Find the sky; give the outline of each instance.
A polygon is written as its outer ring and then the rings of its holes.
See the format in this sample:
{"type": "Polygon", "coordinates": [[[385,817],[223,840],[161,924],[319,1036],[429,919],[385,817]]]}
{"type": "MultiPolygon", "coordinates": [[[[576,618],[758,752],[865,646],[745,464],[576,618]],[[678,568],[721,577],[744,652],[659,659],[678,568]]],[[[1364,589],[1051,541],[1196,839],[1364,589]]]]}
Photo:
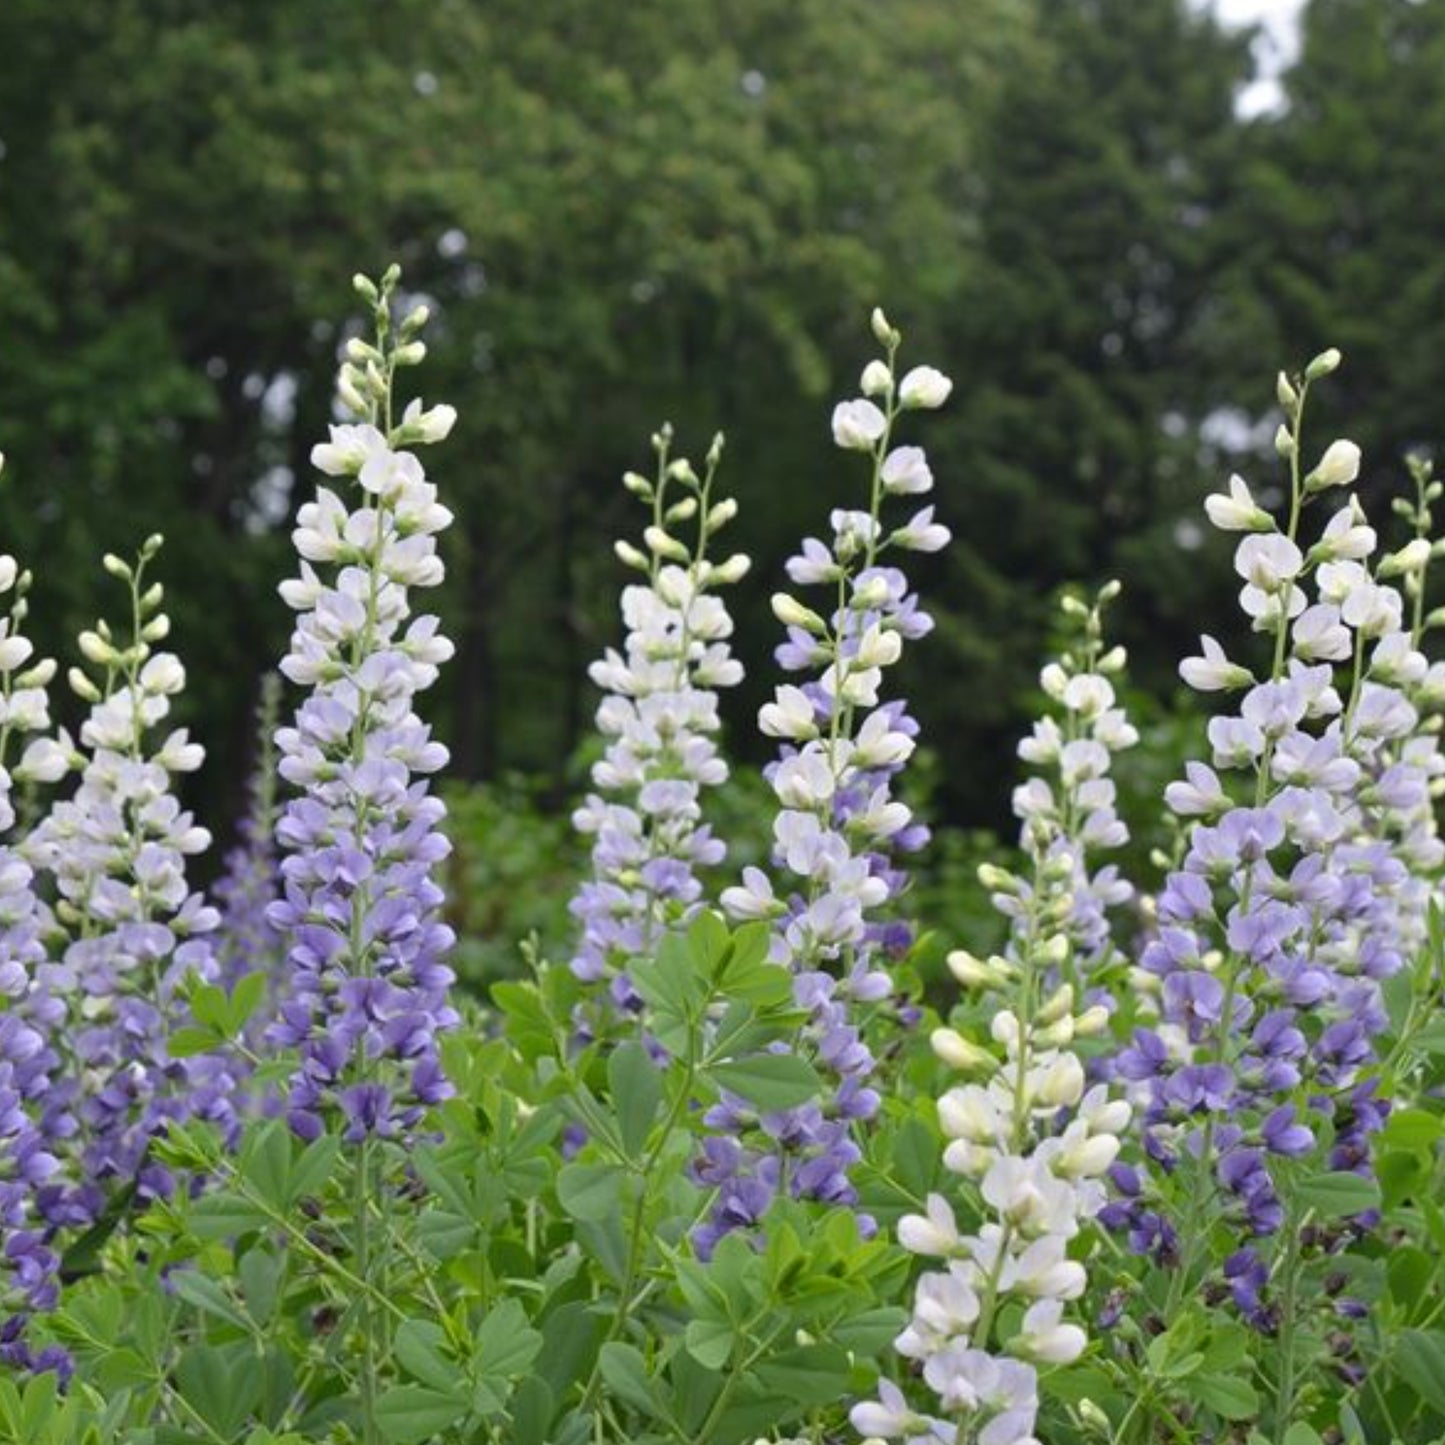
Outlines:
{"type": "Polygon", "coordinates": [[[1280,104],[1281,96],[1277,75],[1293,58],[1297,44],[1297,21],[1304,0],[1212,0],[1212,7],[1220,19],[1230,24],[1262,24],[1266,31],[1257,43],[1256,57],[1262,77],[1240,94],[1239,114],[1249,116],[1272,110],[1280,104]]]}

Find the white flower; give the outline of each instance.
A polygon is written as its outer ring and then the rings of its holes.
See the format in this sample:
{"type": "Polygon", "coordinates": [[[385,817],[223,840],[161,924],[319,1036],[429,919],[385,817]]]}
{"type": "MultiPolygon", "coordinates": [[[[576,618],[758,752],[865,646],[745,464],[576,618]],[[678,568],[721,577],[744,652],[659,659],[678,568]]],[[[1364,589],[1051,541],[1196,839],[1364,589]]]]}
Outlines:
{"type": "Polygon", "coordinates": [[[1331,487],[1352,484],[1357,478],[1360,470],[1361,456],[1360,448],[1352,441],[1341,439],[1331,443],[1318,464],[1305,480],[1309,490],[1320,490],[1331,487]]]}
{"type": "Polygon", "coordinates": [[[1366,524],[1364,514],[1356,498],[1351,497],[1349,504],[1336,511],[1325,528],[1320,540],[1312,550],[1311,555],[1316,561],[1363,560],[1373,553],[1377,539],[1375,531],[1366,524]]]}
{"type": "Polygon", "coordinates": [[[26,638],[18,636],[0,638],[0,672],[10,672],[22,667],[32,654],[34,645],[26,638]]]}
{"type": "Polygon", "coordinates": [[[19,569],[14,557],[7,554],[0,554],[0,594],[7,592],[14,586],[18,576],[19,569]]]}
{"type": "Polygon", "coordinates": [[[412,431],[417,439],[424,443],[436,443],[445,439],[453,429],[457,416],[455,408],[449,405],[438,405],[423,412],[420,398],[414,398],[406,407],[403,417],[403,426],[412,431]]]}
{"type": "Polygon", "coordinates": [[[1294,652],[1297,657],[1310,662],[1330,662],[1347,660],[1352,654],[1352,642],[1349,630],[1342,625],[1339,609],[1330,603],[1320,603],[1308,607],[1295,621],[1293,627],[1294,652]]]}
{"type": "Polygon", "coordinates": [[[1208,816],[1224,811],[1229,802],[1216,773],[1204,763],[1192,761],[1186,763],[1187,781],[1173,781],[1165,789],[1165,800],[1168,807],[1179,816],[1208,816]]]}
{"type": "Polygon", "coordinates": [[[915,446],[905,446],[891,450],[884,462],[881,472],[881,478],[885,491],[895,495],[922,494],[928,492],[933,486],[933,477],[923,450],[915,446]]]}
{"type": "Polygon", "coordinates": [[[1185,658],[1178,669],[1184,681],[1195,690],[1204,692],[1226,690],[1249,686],[1254,680],[1249,670],[1230,661],[1215,638],[1208,635],[1201,635],[1202,656],[1185,658]]]}
{"type": "Polygon", "coordinates": [[[1216,493],[1206,498],[1205,509],[1209,519],[1216,528],[1226,531],[1268,532],[1274,530],[1274,522],[1270,514],[1257,505],[1244,479],[1236,474],[1230,477],[1228,494],[1216,493]]]}
{"type": "Polygon", "coordinates": [[[761,870],[752,865],[743,869],[743,885],[726,888],[720,896],[720,903],[731,918],[742,920],[772,919],[785,911],[785,905],[775,897],[770,880],[761,870]]]}
{"type": "Polygon", "coordinates": [[[1304,560],[1298,546],[1281,534],[1247,536],[1236,550],[1235,569],[1251,586],[1268,593],[1277,592],[1298,576],[1303,567],[1304,560]]]}
{"type": "Polygon", "coordinates": [[[1062,1302],[1054,1298],[1036,1300],[1025,1313],[1020,1335],[1011,1343],[1018,1351],[1040,1362],[1054,1364],[1069,1364],[1080,1357],[1087,1345],[1087,1335],[1079,1326],[1062,1322],[1062,1302]]]}
{"type": "Polygon", "coordinates": [[[887,422],[881,410],[871,401],[859,399],[840,403],[835,408],[832,420],[832,430],[835,443],[844,449],[869,451],[886,432],[887,422]]]}
{"type": "Polygon", "coordinates": [[[764,705],[759,712],[759,730],[766,735],[800,741],[808,741],[818,736],[815,708],[802,689],[792,685],[782,685],[776,689],[774,702],[764,705]]]}
{"type": "Polygon", "coordinates": [[[13,774],[18,780],[51,783],[58,781],[68,769],[70,760],[69,750],[52,738],[40,738],[29,742],[13,774]]]}
{"type": "Polygon", "coordinates": [[[905,527],[896,530],[891,534],[890,543],[906,549],[921,552],[936,552],[946,546],[951,539],[951,533],[948,528],[933,521],[934,508],[930,506],[919,510],[905,527]]]}
{"type": "Polygon", "coordinates": [[[1106,678],[1094,673],[1074,675],[1067,683],[1062,700],[1066,708],[1081,715],[1086,720],[1092,719],[1113,706],[1115,695],[1113,686],[1106,678]]]}
{"type": "Polygon", "coordinates": [[[943,405],[952,391],[953,384],[947,376],[932,367],[920,366],[912,369],[904,376],[899,389],[899,397],[902,407],[916,409],[935,409],[943,405]]]}
{"type": "Polygon", "coordinates": [[[886,1379],[880,1379],[879,1384],[879,1401],[859,1403],[851,1408],[849,1419],[855,1429],[865,1436],[887,1439],[897,1438],[914,1430],[920,1422],[907,1403],[898,1387],[886,1379]]]}
{"type": "Polygon", "coordinates": [[[893,379],[891,370],[884,361],[875,359],[866,365],[860,381],[860,388],[865,397],[872,397],[886,395],[892,387],[893,379]]]}
{"type": "Polygon", "coordinates": [[[386,440],[375,427],[368,425],[334,425],[329,428],[330,442],[314,445],[311,454],[312,464],[320,471],[333,476],[353,476],[358,474],[372,453],[386,449],[386,440]]]}
{"type": "Polygon", "coordinates": [[[177,656],[167,653],[154,655],[143,667],[139,679],[142,690],[154,695],[173,695],[183,691],[185,684],[185,671],[177,656]]]}
{"type": "Polygon", "coordinates": [[[947,1257],[957,1253],[961,1242],[952,1208],[943,1196],[932,1193],[927,1196],[926,1216],[907,1214],[898,1221],[897,1234],[900,1245],[911,1253],[940,1257],[947,1257]]]}
{"type": "Polygon", "coordinates": [[[832,798],[836,787],[836,778],[832,767],[820,744],[814,743],[803,751],[782,761],[778,766],[773,778],[773,790],[785,807],[802,810],[815,809],[832,798]]]}

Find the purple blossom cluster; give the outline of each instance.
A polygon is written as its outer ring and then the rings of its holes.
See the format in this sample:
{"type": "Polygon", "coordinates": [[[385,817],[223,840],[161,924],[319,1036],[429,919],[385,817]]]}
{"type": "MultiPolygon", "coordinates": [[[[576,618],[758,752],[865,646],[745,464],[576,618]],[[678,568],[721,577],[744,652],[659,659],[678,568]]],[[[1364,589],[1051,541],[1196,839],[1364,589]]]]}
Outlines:
{"type": "Polygon", "coordinates": [[[1403,621],[1401,594],[1382,579],[1422,564],[1419,551],[1393,554],[1370,570],[1378,539],[1354,499],[1336,510],[1308,551],[1298,541],[1303,507],[1358,474],[1358,449],[1336,441],[1313,470],[1302,475],[1298,424],[1309,380],[1333,367],[1328,353],[1299,384],[1281,380],[1281,398],[1295,425],[1280,435],[1292,478],[1288,526],[1280,531],[1238,477],[1207,508],[1216,527],[1245,534],[1236,551],[1242,608],[1272,644],[1270,672],[1258,678],[1211,639],[1180,670],[1192,687],[1240,694],[1239,708],[1209,722],[1210,762],[1194,761],[1167,791],[1169,807],[1188,824],[1185,848],[1157,901],[1157,930],[1142,950],[1137,981],[1152,999],[1158,1021],[1140,1028],[1114,1062],[1140,1104],[1148,1169],[1119,1164],[1105,1220],[1128,1233],[1131,1246],[1191,1275],[1200,1262],[1198,1217],[1171,1217],[1156,1177],[1183,1172],[1191,1202],[1217,1190],[1241,1245],[1224,1263],[1224,1278],[1241,1312],[1260,1328],[1272,1328],[1276,1311],[1263,1286],[1269,1272],[1253,1241],[1296,1226],[1284,1180],[1293,1160],[1324,1157],[1330,1169],[1369,1172],[1369,1141],[1388,1111],[1366,1073],[1386,1018],[1381,987],[1421,935],[1423,898],[1410,888],[1406,856],[1436,858],[1422,815],[1436,769],[1433,748],[1419,746],[1421,715],[1411,695],[1430,673],[1403,621]]]}
{"type": "Polygon", "coordinates": [[[313,465],[345,488],[322,487],[300,510],[294,535],[301,575],[280,590],[298,617],[282,673],[309,690],[291,725],[276,733],[280,775],[300,791],[287,806],[276,831],[283,850],[281,894],[266,917],[288,939],[288,987],[269,1041],[300,1052],[285,1111],[298,1136],[313,1140],[338,1114],[349,1142],[401,1135],[450,1091],[438,1056],[437,1035],[458,1021],[447,995],[454,976],[446,961],[454,936],[441,917],[443,894],[435,875],[450,846],[439,830],[445,807],[427,783],[448,756],[413,710],[414,698],[432,685],[452,649],[432,615],[412,616],[411,590],[436,586],[444,575],[436,538],[452,520],[410,446],[443,440],[456,418],[451,408],[410,404],[398,425],[390,416],[394,372],[421,356],[422,307],[393,329],[390,314],[394,273],[370,292],[378,328],[375,346],[354,339],[338,387],[341,404],[361,421],[330,428],[330,441],[313,449],[313,465]]]}
{"type": "MultiPolygon", "coordinates": [[[[904,642],[924,636],[933,625],[892,556],[909,551],[934,552],[950,537],[926,506],[901,527],[887,528],[881,516],[885,498],[922,495],[932,488],[932,473],[921,448],[894,445],[895,422],[906,411],[941,407],[952,387],[946,376],[926,366],[894,374],[900,335],[875,311],[873,332],[886,353],[863,372],[860,398],[839,404],[833,415],[833,439],[842,449],[863,452],[872,464],[868,510],[834,510],[830,541],[809,538],[787,567],[794,585],[824,587],[836,601],[826,617],[785,593],[774,596],[774,611],[788,632],[776,658],[787,672],[816,675],[810,682],[783,685],[758,717],[762,732],[783,742],[782,756],[767,774],[780,806],[774,825],[774,867],[790,886],[780,895],[763,869],[747,868],[741,884],[722,893],[723,906],[733,918],[774,920],[773,957],[793,971],[796,1003],[806,1015],[801,1044],[828,1082],[828,1097],[792,1109],[760,1114],[745,1101],[725,1093],[706,1117],[712,1133],[695,1168],[697,1180],[718,1191],[712,1213],[693,1238],[705,1258],[725,1232],[756,1225],[778,1192],[831,1205],[854,1206],[858,1197],[848,1172],[861,1155],[853,1131],[877,1112],[880,1097],[869,1083],[876,1062],[861,1032],[858,1010],[883,1002],[893,989],[883,962],[906,951],[912,939],[907,926],[881,912],[907,885],[898,857],[923,846],[928,832],[893,794],[893,783],[914,749],[918,728],[902,701],[881,699],[884,671],[900,659],[904,642]]],[[[861,1215],[860,1226],[869,1233],[874,1221],[861,1215]]]]}
{"type": "MultiPolygon", "coordinates": [[[[671,457],[671,428],[665,427],[652,438],[657,464],[653,479],[629,472],[624,485],[651,510],[641,549],[619,542],[618,555],[647,579],[623,589],[621,608],[627,636],[621,653],[610,647],[589,671],[603,695],[596,718],[607,748],[591,772],[595,788],[572,818],[578,831],[592,839],[592,873],[569,906],[582,931],[571,966],[578,979],[604,987],[604,1012],[639,1013],[642,1004],[627,976],[628,961],[650,954],[660,939],[695,913],[703,890],[697,869],[721,864],[727,850],[702,819],[702,792],[725,781],[729,770],[717,747],[719,689],[741,682],[742,669],[729,650],[733,622],[715,588],[741,579],[749,560],[738,553],[717,564],[707,558],[710,540],[737,514],[734,501],[712,499],[722,439],[716,438],[700,477],[686,458],[671,457]]],[[[577,1021],[584,1038],[601,1022],[583,1009],[577,1021]]]]}

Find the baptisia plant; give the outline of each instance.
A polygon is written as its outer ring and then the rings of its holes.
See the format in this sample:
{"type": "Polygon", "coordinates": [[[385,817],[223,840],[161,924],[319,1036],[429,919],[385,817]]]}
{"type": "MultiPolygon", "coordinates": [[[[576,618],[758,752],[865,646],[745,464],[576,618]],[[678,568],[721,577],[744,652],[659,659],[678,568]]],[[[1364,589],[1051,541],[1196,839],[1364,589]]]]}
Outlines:
{"type": "Polygon", "coordinates": [[[820,612],[787,592],[774,595],[773,610],[788,632],[776,658],[785,671],[817,675],[799,684],[783,684],[758,716],[762,732],[783,742],[781,759],[768,774],[780,807],[775,821],[773,862],[781,893],[763,870],[750,867],[721,900],[731,917],[774,922],[773,958],[793,971],[796,1005],[808,1015],[801,1044],[829,1082],[828,1097],[789,1110],[760,1114],[740,1098],[725,1095],[707,1118],[715,1133],[707,1142],[697,1177],[718,1190],[714,1210],[694,1239],[704,1256],[728,1230],[755,1225],[779,1192],[838,1206],[858,1201],[848,1170],[861,1157],[852,1131],[876,1114],[880,1098],[869,1082],[875,1060],[862,1034],[863,1010],[889,998],[892,984],[884,963],[908,950],[909,929],[886,911],[907,885],[898,858],[924,844],[928,833],[891,789],[913,749],[917,726],[902,700],[883,701],[884,672],[900,659],[905,641],[922,637],[933,627],[897,562],[907,552],[937,552],[951,536],[926,505],[899,526],[884,521],[885,504],[929,493],[934,479],[922,448],[897,444],[895,433],[904,413],[941,407],[953,383],[926,365],[898,374],[900,335],[877,310],[871,324],[883,355],[864,368],[860,398],[839,403],[831,419],[834,442],[870,464],[867,510],[833,510],[829,541],[808,538],[786,567],[794,585],[821,588],[828,599],[820,612]]]}
{"type": "Polygon", "coordinates": [[[71,749],[67,740],[52,738],[47,687],[55,672],[54,661],[35,658],[33,645],[24,633],[32,575],[7,554],[0,558],[0,723],[0,995],[5,1001],[0,1020],[0,1359],[17,1366],[63,1364],[59,1358],[35,1359],[24,1341],[28,1313],[53,1306],[58,1295],[58,1255],[38,1196],[60,1170],[60,1154],[72,1127],[65,1106],[56,1107],[53,1077],[58,1060],[50,1039],[58,1007],[38,980],[53,919],[34,888],[34,871],[24,852],[26,807],[17,794],[38,783],[55,781],[67,771],[71,749]]]}
{"type": "MultiPolygon", "coordinates": [[[[652,479],[629,471],[623,485],[651,511],[640,548],[621,540],[615,548],[620,559],[647,579],[624,588],[620,605],[627,633],[622,653],[610,648],[589,670],[604,695],[597,712],[597,728],[607,740],[604,756],[591,769],[595,791],[574,814],[574,826],[592,839],[592,873],[570,905],[583,931],[571,968],[578,978],[604,987],[607,1009],[636,1015],[643,1006],[626,973],[628,961],[651,955],[661,938],[694,915],[703,891],[697,869],[722,863],[726,848],[702,820],[702,790],[725,782],[729,771],[717,747],[718,689],[738,684],[743,668],[730,654],[732,619],[715,589],[738,581],[748,572],[748,557],[736,553],[717,563],[708,557],[710,543],[738,512],[735,500],[714,498],[713,483],[723,448],[720,434],[712,443],[701,477],[686,458],[671,456],[672,429],[666,425],[651,439],[657,465],[652,479]]],[[[587,1033],[599,1020],[578,1016],[587,1033]]]]}
{"type": "Polygon", "coordinates": [[[1054,707],[1020,746],[1020,756],[1042,771],[1015,791],[1026,868],[1018,874],[987,864],[981,874],[1011,926],[1005,953],[985,960],[960,951],[949,956],[950,970],[991,1017],[988,1048],[950,1027],[938,1030],[931,1041],[939,1057],[973,1077],[942,1095],[937,1114],[948,1141],[943,1165],[966,1182],[964,1228],[950,1198],[932,1193],[925,1215],[907,1214],[898,1225],[899,1242],[914,1253],[945,1262],[917,1280],[912,1317],[894,1348],[917,1365],[934,1402],[916,1411],[896,1384],[884,1380],[877,1400],[854,1407],[852,1422],[864,1436],[981,1445],[1033,1445],[1040,1404],[1039,1367],[1071,1363],[1085,1351],[1087,1334],[1065,1310],[1085,1292],[1086,1273],[1079,1239],[1106,1200],[1102,1178],[1118,1154],[1131,1109],[1101,1084],[1089,1085],[1073,1040],[1105,1031],[1110,1010],[1101,1002],[1077,1010],[1079,992],[1110,948],[1107,909],[1129,897],[1112,871],[1090,872],[1091,854],[1121,846],[1127,839],[1109,775],[1113,754],[1138,740],[1116,701],[1110,677],[1123,667],[1123,650],[1102,648],[1102,609],[1119,589],[1111,583],[1091,607],[1069,598],[1064,615],[1077,629],[1077,644],[1043,670],[1042,683],[1054,707]]]}
{"type": "Polygon", "coordinates": [[[292,1127],[302,1139],[316,1139],[334,1113],[343,1118],[346,1138],[356,1144],[401,1134],[448,1092],[436,1052],[436,1035],[458,1020],[446,994],[454,976],[445,961],[453,936],[439,915],[443,894],[433,874],[449,848],[438,827],[445,810],[425,780],[444,766],[448,754],[412,710],[415,696],[431,686],[452,649],[432,615],[412,616],[411,590],[439,585],[444,573],[435,538],[452,521],[411,447],[443,440],[455,421],[453,409],[411,403],[399,420],[392,413],[396,370],[421,361],[426,307],[418,307],[394,328],[390,310],[398,274],[393,267],[378,287],[358,277],[358,290],[373,307],[375,341],[351,340],[338,383],[339,406],[357,420],[330,428],[330,441],[313,448],[312,462],[339,487],[322,486],[300,510],[294,535],[301,575],[280,589],[298,619],[281,672],[310,692],[276,740],[281,778],[301,791],[286,807],[276,832],[285,852],[282,897],[269,909],[270,922],[289,936],[290,993],[270,1034],[273,1042],[300,1050],[287,1110],[292,1127]]]}
{"type": "MultiPolygon", "coordinates": [[[[179,1120],[201,1119],[230,1128],[234,1078],[225,1056],[179,1057],[168,1048],[173,1029],[186,1018],[188,989],[216,973],[208,936],[217,916],[186,883],[186,862],[210,841],[173,795],[173,778],[199,767],[203,753],[184,731],[166,726],[173,700],[185,686],[185,672],[176,656],[153,647],[170,633],[161,586],[146,579],[162,538],[153,535],[132,564],[107,555],[105,569],[128,589],[128,626],[114,627],[102,620],[78,639],[87,666],[70,669],[70,686],[90,707],[76,748],[63,736],[30,744],[19,771],[54,781],[73,766],[81,773],[72,795],[53,803],[20,847],[53,909],[31,903],[29,919],[43,921],[43,950],[26,947],[33,971],[24,1005],[6,1024],[33,1029],[31,1066],[48,1077],[33,1077],[26,1106],[44,1138],[45,1178],[34,1182],[33,1208],[41,1224],[22,1238],[42,1251],[62,1248],[67,1233],[96,1226],[109,1212],[171,1196],[177,1183],[155,1155],[156,1142],[179,1120]]],[[[50,668],[44,664],[9,695],[16,718],[32,707],[32,726],[44,725],[43,682],[50,668]]],[[[12,1237],[7,1251],[16,1259],[22,1241],[12,1237]]]]}
{"type": "MultiPolygon", "coordinates": [[[[1280,377],[1276,394],[1286,417],[1276,441],[1288,470],[1288,517],[1281,527],[1238,476],[1206,505],[1214,526],[1242,535],[1235,554],[1243,610],[1268,643],[1263,665],[1231,658],[1210,636],[1180,671],[1196,690],[1240,694],[1239,707],[1209,722],[1210,761],[1191,762],[1166,799],[1188,826],[1183,855],[1157,900],[1158,930],[1143,950],[1136,982],[1155,997],[1159,1022],[1138,1029],[1116,1064],[1140,1104],[1147,1166],[1121,1163],[1113,1174],[1121,1197],[1106,1212],[1133,1248],[1173,1272],[1162,1307],[1168,1319],[1198,1290],[1226,1292],[1247,1321],[1278,1341],[1263,1371],[1279,1439],[1295,1419],[1303,1371],[1322,1357],[1310,1317],[1346,1321],[1362,1311],[1340,1276],[1323,1279],[1309,1264],[1341,1246],[1349,1228],[1367,1224],[1379,1194],[1369,1179],[1369,1139],[1388,1111],[1369,1078],[1374,1038],[1387,1023],[1381,988],[1423,933],[1423,896],[1406,885],[1408,857],[1438,867],[1432,824],[1422,821],[1436,764],[1433,747],[1422,747],[1416,696],[1431,676],[1390,578],[1417,574],[1431,548],[1413,543],[1370,568],[1378,540],[1354,498],[1336,506],[1312,544],[1302,530],[1307,511],[1355,481],[1361,458],[1353,442],[1335,441],[1312,468],[1305,464],[1302,428],[1309,388],[1340,363],[1330,350],[1297,377],[1280,377]]],[[[1339,1359],[1348,1365],[1350,1336],[1333,1336],[1339,1359]]]]}

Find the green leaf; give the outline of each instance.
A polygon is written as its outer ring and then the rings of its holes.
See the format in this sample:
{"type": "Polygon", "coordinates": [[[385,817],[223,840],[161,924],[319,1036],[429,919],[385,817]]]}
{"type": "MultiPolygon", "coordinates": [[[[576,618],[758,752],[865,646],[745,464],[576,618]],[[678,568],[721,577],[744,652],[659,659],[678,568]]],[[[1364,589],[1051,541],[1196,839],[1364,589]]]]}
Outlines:
{"type": "Polygon", "coordinates": [[[1314,1428],[1305,1422],[1300,1421],[1291,1425],[1284,1435],[1282,1445],[1323,1445],[1321,1438],[1314,1428]]]}
{"type": "Polygon", "coordinates": [[[615,1049],[608,1061],[608,1079],[624,1151],[631,1159],[640,1157],[654,1123],[662,1098],[661,1071],[640,1042],[628,1041],[615,1049]]]}
{"type": "Polygon", "coordinates": [[[644,1359],[638,1350],[632,1346],[614,1341],[603,1346],[600,1355],[600,1369],[604,1382],[623,1400],[651,1418],[659,1418],[660,1410],[653,1396],[651,1382],[644,1359]]]}
{"type": "Polygon", "coordinates": [[[1323,1220],[1352,1216],[1380,1207],[1380,1188],[1374,1181],[1349,1172],[1332,1172],[1314,1176],[1301,1181],[1296,1187],[1296,1198],[1308,1208],[1313,1209],[1323,1220]]]}
{"type": "Polygon", "coordinates": [[[166,1049],[170,1058],[179,1060],[198,1056],[214,1050],[225,1037],[213,1029],[188,1026],[178,1028],[166,1037],[166,1049]]]}
{"type": "Polygon", "coordinates": [[[620,1203],[621,1170],[615,1165],[574,1163],[566,1166],[559,1173],[557,1187],[559,1200],[568,1214],[581,1221],[598,1222],[616,1214],[620,1203]]]}
{"type": "Polygon", "coordinates": [[[527,1370],[542,1349],[542,1335],[531,1327],[525,1310],[518,1300],[510,1299],[503,1301],[487,1315],[475,1335],[473,1351],[473,1364],[482,1375],[498,1378],[512,1378],[527,1370]]]}
{"type": "Polygon", "coordinates": [[[850,1365],[846,1352],[832,1345],[819,1344],[774,1355],[758,1368],[759,1378],[768,1390],[784,1396],[799,1405],[812,1406],[836,1401],[847,1389],[850,1365]]]}
{"type": "Polygon", "coordinates": [[[816,1097],[822,1088],[818,1075],[807,1061],[797,1055],[784,1053],[765,1053],[728,1063],[714,1064],[709,1071],[718,1085],[769,1112],[798,1107],[816,1097]]]}
{"type": "Polygon", "coordinates": [[[189,1222],[196,1235],[203,1239],[226,1239],[236,1237],[265,1228],[269,1222],[267,1214],[262,1208],[239,1195],[223,1192],[207,1195],[195,1203],[190,1214],[189,1222]]]}
{"type": "Polygon", "coordinates": [[[236,983],[231,993],[228,1026],[228,1033],[234,1038],[255,1013],[265,995],[268,984],[268,977],[265,970],[258,970],[242,976],[236,983]]]}
{"type": "Polygon", "coordinates": [[[532,1375],[521,1382],[514,1393],[511,1409],[511,1445],[547,1445],[547,1432],[556,1412],[556,1402],[546,1382],[538,1376],[532,1375]]]}
{"type": "Polygon", "coordinates": [[[442,1391],[420,1386],[408,1385],[390,1389],[382,1395],[376,1406],[376,1422],[386,1439],[398,1445],[423,1445],[458,1421],[468,1410],[468,1400],[449,1391],[442,1391]]]}
{"type": "Polygon", "coordinates": [[[893,1341],[903,1329],[907,1321],[907,1312],[897,1307],[882,1307],[872,1309],[840,1322],[830,1332],[830,1339],[841,1347],[861,1356],[875,1356],[893,1341]]]}
{"type": "Polygon", "coordinates": [[[706,978],[713,979],[720,977],[722,965],[730,951],[731,939],[726,925],[718,915],[704,908],[691,924],[687,933],[687,940],[690,952],[706,978]]]}
{"type": "Polygon", "coordinates": [[[1396,1338],[1390,1357],[1395,1374],[1437,1412],[1445,1414],[1445,1331],[1403,1330],[1396,1338]]]}
{"type": "Polygon", "coordinates": [[[1445,1134],[1445,1121],[1440,1116],[1420,1108],[1407,1108],[1391,1114],[1379,1138],[1381,1147],[1405,1150],[1427,1150],[1445,1134]]]}
{"type": "Polygon", "coordinates": [[[1191,1380],[1188,1387],[1194,1397],[1225,1420],[1234,1421],[1252,1418],[1258,1415],[1260,1402],[1257,1391],[1248,1380],[1234,1376],[1200,1373],[1191,1380]]]}
{"type": "Polygon", "coordinates": [[[334,1135],[323,1135],[304,1149],[291,1168],[289,1183],[289,1203],[294,1204],[298,1199],[321,1194],[334,1171],[341,1149],[341,1140],[334,1135]]]}
{"type": "Polygon", "coordinates": [[[176,1366],[176,1382],[185,1401],[225,1439],[237,1433],[258,1401],[262,1382],[259,1362],[251,1342],[241,1342],[234,1348],[192,1347],[182,1354],[176,1366]]]}
{"type": "Polygon", "coordinates": [[[446,1335],[443,1329],[431,1321],[408,1319],[399,1326],[395,1334],[394,1347],[396,1358],[406,1372],[418,1381],[444,1394],[451,1394],[459,1376],[459,1365],[445,1354],[446,1335]]]}
{"type": "Polygon", "coordinates": [[[184,1269],[173,1272],[170,1282],[173,1293],[205,1314],[221,1319],[248,1334],[256,1334],[256,1326],[229,1296],[217,1280],[189,1269],[184,1269]]]}
{"type": "Polygon", "coordinates": [[[694,1319],[686,1326],[685,1341],[688,1351],[699,1363],[712,1370],[721,1369],[731,1357],[735,1335],[733,1327],[729,1321],[694,1319]]]}

